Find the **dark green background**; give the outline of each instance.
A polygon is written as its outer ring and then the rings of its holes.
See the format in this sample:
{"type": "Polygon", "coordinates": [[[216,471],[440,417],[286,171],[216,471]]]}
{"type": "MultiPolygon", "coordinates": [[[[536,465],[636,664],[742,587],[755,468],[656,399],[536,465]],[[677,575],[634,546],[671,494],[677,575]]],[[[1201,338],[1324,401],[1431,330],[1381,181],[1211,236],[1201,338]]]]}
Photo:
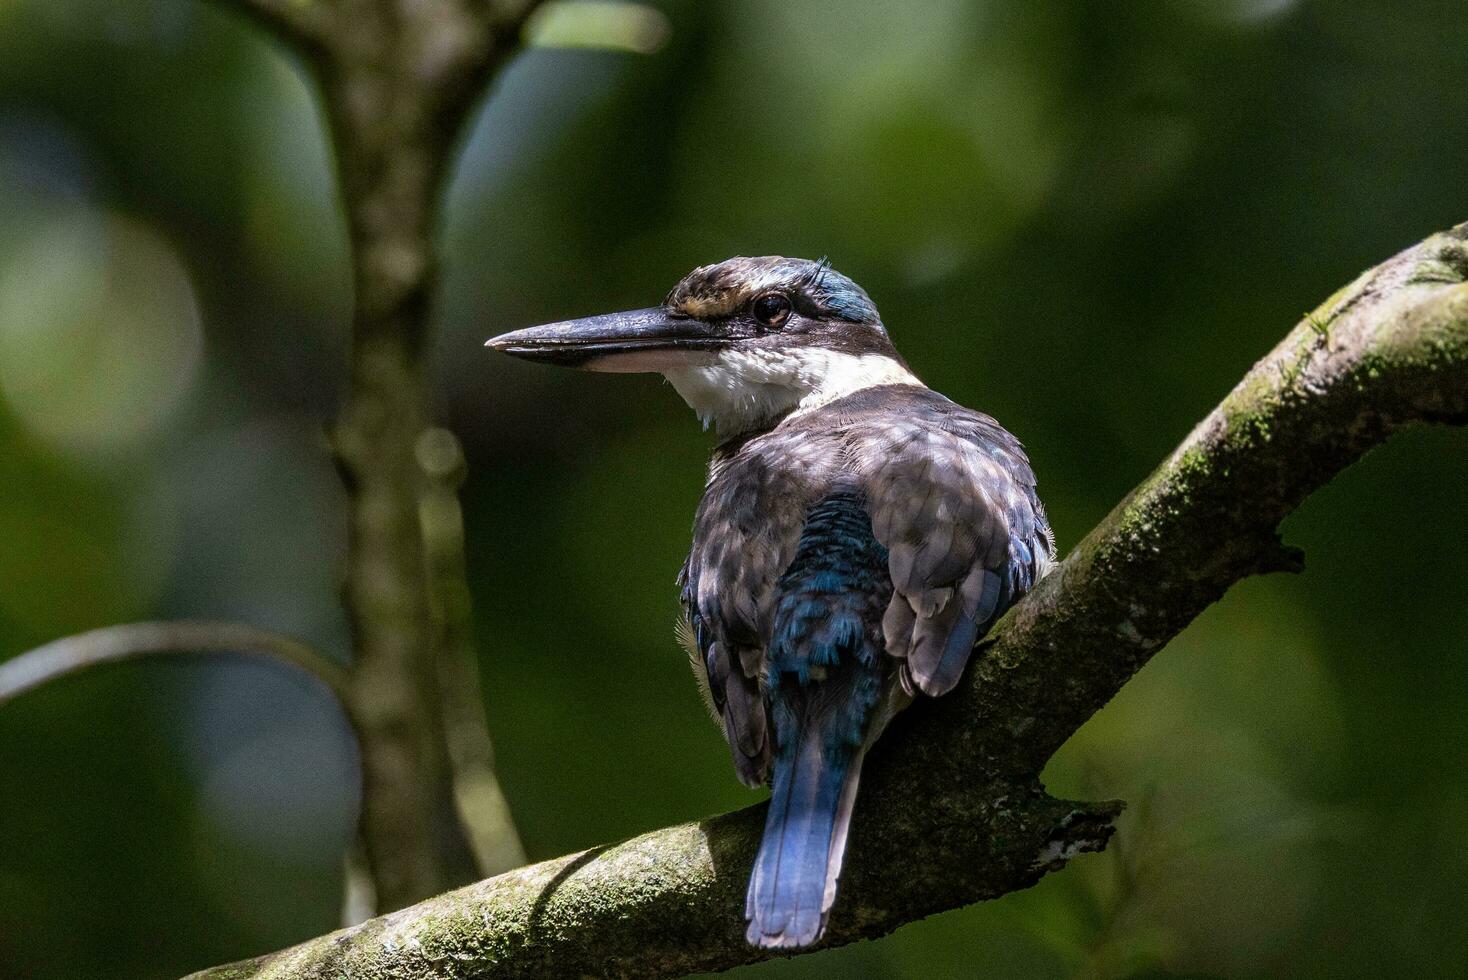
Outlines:
{"type": "MultiPolygon", "coordinates": [[[[933,387],[996,416],[1029,445],[1062,547],[1076,543],[1302,314],[1365,267],[1468,213],[1468,9],[1458,0],[995,1],[904,4],[724,0],[661,6],[671,31],[658,54],[536,49],[516,60],[478,114],[447,197],[435,362],[441,410],[465,440],[471,471],[465,495],[484,682],[504,786],[533,859],[747,804],[672,638],[676,574],[711,439],[658,379],[572,375],[488,355],[485,336],[534,322],[652,303],[690,267],[736,254],[826,255],[873,294],[900,349],[933,387]]],[[[345,237],[314,95],[294,63],[236,15],[193,0],[0,0],[0,657],[93,625],[153,616],[231,617],[300,634],[341,656],[347,647],[336,595],[343,545],[342,502],[322,436],[339,397],[349,301],[345,237]]],[[[1311,499],[1285,530],[1310,555],[1307,574],[1245,582],[1178,639],[1060,753],[1046,776],[1054,792],[1130,799],[1115,845],[1024,893],[910,926],[885,941],[748,970],[749,975],[882,977],[1462,976],[1468,959],[1468,638],[1464,432],[1420,431],[1401,437],[1311,499]]],[[[334,927],[357,786],[355,751],[331,702],[299,679],[255,665],[130,666],[54,685],[0,711],[0,977],[163,977],[288,944],[334,927]]]]}

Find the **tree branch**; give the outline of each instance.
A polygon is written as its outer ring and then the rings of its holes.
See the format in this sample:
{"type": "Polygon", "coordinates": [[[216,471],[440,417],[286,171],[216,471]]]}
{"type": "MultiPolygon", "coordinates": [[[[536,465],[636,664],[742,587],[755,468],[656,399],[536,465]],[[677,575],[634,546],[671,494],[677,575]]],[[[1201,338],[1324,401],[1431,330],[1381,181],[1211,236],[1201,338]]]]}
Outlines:
{"type": "MultiPolygon", "coordinates": [[[[154,621],[105,627],[57,640],[0,662],[0,708],[18,697],[48,683],[94,667],[163,656],[194,655],[251,656],[296,670],[328,689],[358,737],[357,726],[349,698],[348,677],[345,668],[294,637],[238,623],[195,621],[154,621]]],[[[372,914],[357,914],[372,903],[374,888],[358,855],[362,846],[358,839],[344,862],[343,925],[354,925],[372,914]]]]}
{"type": "Polygon", "coordinates": [[[147,622],[110,626],[53,641],[0,663],[0,706],[51,681],[96,666],[162,655],[195,654],[251,655],[294,668],[323,685],[346,711],[348,706],[346,670],[303,642],[283,634],[236,623],[192,621],[172,622],[147,622]]]}
{"type": "MultiPolygon", "coordinates": [[[[871,754],[858,802],[842,884],[824,946],[874,937],[924,916],[1027,886],[1078,852],[1104,847],[1120,804],[1069,804],[1045,796],[1037,777],[1049,757],[1153,655],[1232,584],[1253,574],[1299,567],[1299,555],[1280,544],[1276,527],[1307,495],[1396,431],[1413,423],[1468,423],[1468,227],[1467,223],[1415,246],[1359,278],[1295,327],[1153,473],[999,624],[958,691],[905,712],[871,754]]],[[[729,968],[764,956],[743,943],[742,894],[763,822],[763,805],[514,871],[283,952],[196,974],[200,978],[476,978],[566,976],[658,977],[729,968]]]]}
{"type": "Polygon", "coordinates": [[[362,851],[381,907],[399,908],[473,876],[471,854],[484,869],[501,869],[522,856],[494,775],[483,714],[472,664],[451,662],[472,655],[459,624],[467,617],[467,592],[451,583],[463,564],[461,534],[429,542],[423,516],[457,518],[457,502],[422,471],[414,454],[424,439],[433,439],[423,356],[437,271],[432,225],[457,136],[486,81],[518,47],[520,27],[537,0],[230,0],[306,57],[321,85],[351,242],[354,299],[348,397],[332,434],[336,459],[348,491],[350,531],[344,598],[353,635],[354,658],[346,683],[362,749],[362,851]],[[442,701],[443,671],[457,674],[451,701],[442,701]]]}
{"type": "Polygon", "coordinates": [[[419,442],[432,427],[423,357],[437,272],[432,235],[439,194],[458,132],[490,66],[508,56],[508,44],[460,0],[338,0],[343,29],[330,40],[320,73],[353,253],[354,306],[348,398],[334,431],[334,451],[349,494],[350,530],[345,599],[354,638],[353,699],[362,720],[362,828],[366,854],[382,908],[399,908],[473,876],[467,829],[454,819],[453,773],[440,694],[438,648],[431,566],[420,513],[425,494],[433,492],[416,456],[419,442]]]}

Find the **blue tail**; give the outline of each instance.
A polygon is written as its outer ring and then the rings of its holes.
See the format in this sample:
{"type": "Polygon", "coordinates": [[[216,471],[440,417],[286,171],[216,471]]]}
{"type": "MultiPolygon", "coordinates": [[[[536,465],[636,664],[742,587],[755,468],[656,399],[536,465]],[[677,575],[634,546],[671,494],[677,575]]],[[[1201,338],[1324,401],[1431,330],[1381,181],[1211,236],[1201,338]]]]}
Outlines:
{"type": "Polygon", "coordinates": [[[884,549],[875,540],[861,497],[838,491],[811,509],[793,560],[777,584],[778,599],[768,654],[768,695],[775,742],[771,800],[763,838],[746,895],[747,941],[763,948],[805,947],[821,938],[833,901],[865,747],[891,715],[878,705],[892,680],[884,664],[881,618],[891,594],[884,549]]]}
{"type": "Polygon", "coordinates": [[[839,754],[826,752],[819,731],[800,739],[793,752],[781,753],[775,760],[773,791],[764,834],[747,894],[748,942],[766,948],[807,946],[820,938],[832,903],[861,760],[860,746],[846,746],[839,754]]]}

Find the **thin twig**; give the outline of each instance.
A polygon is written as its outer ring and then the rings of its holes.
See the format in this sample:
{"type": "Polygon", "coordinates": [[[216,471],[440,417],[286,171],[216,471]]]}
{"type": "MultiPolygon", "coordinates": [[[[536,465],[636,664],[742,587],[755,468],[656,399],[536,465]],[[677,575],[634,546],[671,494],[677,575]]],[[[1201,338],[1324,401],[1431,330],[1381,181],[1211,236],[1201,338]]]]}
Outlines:
{"type": "MultiPolygon", "coordinates": [[[[344,667],[301,641],[287,635],[239,623],[198,621],[154,621],[105,627],[53,641],[0,663],[0,706],[51,682],[92,668],[164,656],[244,656],[288,667],[311,678],[329,691],[356,735],[358,727],[348,699],[347,673],[344,667]]],[[[361,857],[362,845],[359,833],[344,861],[343,925],[353,925],[371,916],[375,910],[373,882],[366,874],[361,857]]]]}
{"type": "Polygon", "coordinates": [[[419,506],[431,597],[430,610],[435,632],[440,695],[456,808],[482,878],[523,865],[527,859],[506,800],[495,773],[493,748],[484,707],[473,640],[471,598],[466,579],[463,515],[457,492],[464,476],[465,461],[457,438],[445,428],[431,428],[418,439],[417,458],[427,480],[419,506]]]}
{"type": "Polygon", "coordinates": [[[154,621],[104,627],[53,641],[0,663],[0,706],[53,680],[97,666],[152,657],[185,654],[242,655],[288,666],[323,685],[344,709],[348,706],[346,669],[303,642],[287,635],[237,623],[196,621],[154,621]]]}

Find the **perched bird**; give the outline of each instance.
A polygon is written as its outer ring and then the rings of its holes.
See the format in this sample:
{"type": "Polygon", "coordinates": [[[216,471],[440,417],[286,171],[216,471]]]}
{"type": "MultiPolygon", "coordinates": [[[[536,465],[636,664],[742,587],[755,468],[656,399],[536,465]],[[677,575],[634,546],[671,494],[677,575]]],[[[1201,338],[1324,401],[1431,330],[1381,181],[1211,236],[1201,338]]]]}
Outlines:
{"type": "Polygon", "coordinates": [[[939,696],[954,688],[976,642],[1001,613],[1047,572],[1057,551],[1021,444],[988,416],[965,408],[924,386],[898,354],[866,292],[822,261],[737,257],[692,271],[656,307],[534,327],[495,337],[487,346],[528,360],[605,372],[661,372],[704,422],[720,432],[680,580],[690,658],[707,700],[729,743],[738,777],[753,788],[769,782],[773,795],[746,899],[747,939],[759,947],[802,948],[821,938],[833,903],[863,757],[893,716],[917,695],[939,696]]]}

